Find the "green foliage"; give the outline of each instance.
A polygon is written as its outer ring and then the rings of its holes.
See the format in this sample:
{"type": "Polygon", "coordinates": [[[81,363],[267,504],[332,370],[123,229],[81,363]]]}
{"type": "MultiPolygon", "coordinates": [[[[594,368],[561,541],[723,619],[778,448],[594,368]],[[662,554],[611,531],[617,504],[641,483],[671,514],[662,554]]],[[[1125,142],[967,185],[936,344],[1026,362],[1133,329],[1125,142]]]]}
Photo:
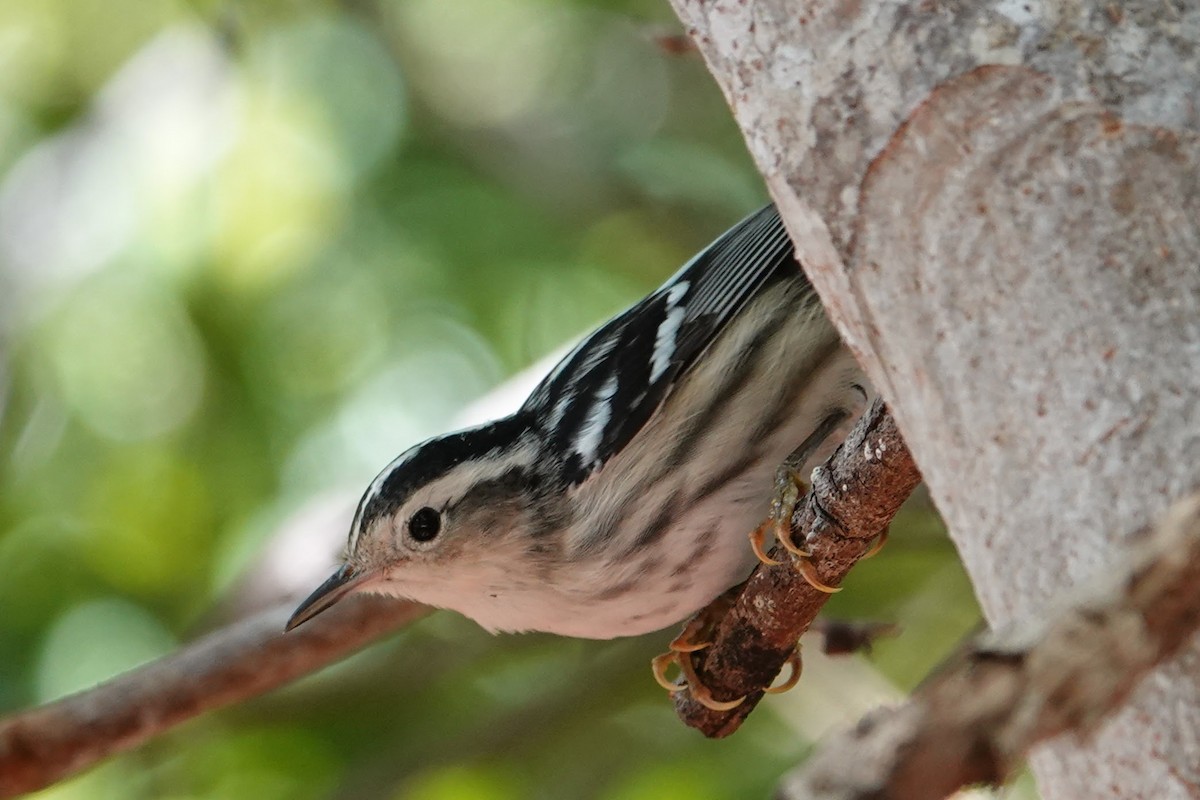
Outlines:
{"type": "MultiPolygon", "coordinates": [[[[183,642],[277,519],[320,490],[362,487],[397,451],[449,425],[461,406],[654,287],[705,242],[765,197],[726,108],[698,57],[661,51],[652,35],[676,30],[659,0],[367,0],[363,2],[140,2],[132,0],[0,0],[0,420],[0,713],[88,686],[183,642]]],[[[776,775],[809,747],[804,722],[769,700],[737,738],[715,744],[679,727],[646,666],[667,635],[631,642],[583,643],[530,636],[493,638],[451,615],[440,615],[401,637],[284,691],[198,722],[43,795],[58,798],[229,798],[384,797],[406,799],[765,797],[776,775]]],[[[845,614],[901,620],[909,634],[879,647],[879,665],[906,687],[972,622],[975,608],[950,550],[925,512],[912,515],[881,556],[855,576],[835,607],[845,614]]]]}

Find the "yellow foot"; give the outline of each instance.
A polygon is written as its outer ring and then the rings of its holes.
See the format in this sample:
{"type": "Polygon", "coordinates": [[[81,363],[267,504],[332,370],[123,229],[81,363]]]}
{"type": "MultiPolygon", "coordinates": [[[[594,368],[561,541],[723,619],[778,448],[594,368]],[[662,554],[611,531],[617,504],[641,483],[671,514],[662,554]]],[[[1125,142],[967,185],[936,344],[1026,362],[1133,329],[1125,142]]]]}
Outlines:
{"type": "Polygon", "coordinates": [[[772,519],[768,518],[753,531],[749,535],[750,544],[753,551],[759,561],[770,566],[776,566],[785,563],[771,557],[765,552],[764,547],[765,540],[767,533],[771,530],[773,523],[772,519]]]}
{"type": "Polygon", "coordinates": [[[703,649],[711,643],[708,639],[713,626],[728,608],[729,603],[722,603],[717,607],[721,597],[699,612],[688,621],[681,632],[668,645],[670,652],[690,653],[703,649]]]}
{"type": "MultiPolygon", "coordinates": [[[[673,695],[686,688],[698,703],[714,711],[728,711],[737,707],[745,700],[745,696],[729,701],[718,701],[700,680],[694,669],[689,652],[681,652],[673,650],[655,657],[651,662],[652,672],[657,683],[673,695]],[[682,682],[671,681],[665,674],[672,664],[678,666],[682,682]]],[[[789,657],[784,666],[790,668],[788,677],[783,683],[765,688],[766,693],[776,694],[788,691],[799,682],[802,671],[802,662],[798,646],[789,657]]]]}
{"type": "Polygon", "coordinates": [[[761,562],[770,565],[778,565],[784,563],[768,556],[764,547],[767,535],[771,533],[783,548],[797,557],[807,557],[809,553],[794,543],[791,534],[791,519],[799,500],[809,489],[796,470],[787,463],[777,469],[775,484],[775,491],[768,517],[749,536],[752,550],[761,562]]]}
{"type": "Polygon", "coordinates": [[[816,568],[810,559],[806,558],[799,558],[796,563],[798,571],[805,580],[813,588],[822,592],[831,594],[841,591],[841,587],[835,587],[824,583],[817,572],[816,568]]]}
{"type": "Polygon", "coordinates": [[[685,625],[681,633],[670,642],[668,652],[655,657],[651,662],[652,672],[657,683],[672,694],[687,688],[696,701],[711,709],[721,711],[728,710],[740,704],[744,698],[733,701],[717,701],[697,678],[690,654],[710,646],[713,632],[716,626],[727,613],[739,594],[742,584],[738,584],[719,596],[693,616],[685,625]],[[672,664],[679,667],[681,682],[668,679],[666,673],[672,664]]]}
{"type": "MultiPolygon", "coordinates": [[[[796,544],[792,537],[791,520],[799,500],[808,491],[808,487],[794,467],[785,462],[776,472],[775,493],[767,519],[749,534],[750,545],[756,556],[762,563],[773,566],[783,563],[766,554],[765,543],[768,532],[772,533],[781,546],[795,557],[798,571],[813,588],[826,593],[840,592],[840,587],[830,586],[821,580],[811,560],[811,553],[796,544]]],[[[876,551],[882,546],[883,536],[872,550],[876,551]]]]}
{"type": "Polygon", "coordinates": [[[798,645],[783,666],[791,668],[789,676],[783,683],[769,687],[765,691],[772,694],[787,692],[799,682],[802,670],[802,662],[799,647],[798,645]]]}
{"type": "Polygon", "coordinates": [[[686,688],[686,684],[673,681],[667,677],[666,672],[672,664],[678,664],[679,654],[673,650],[651,658],[651,667],[653,676],[656,682],[670,694],[674,694],[686,688]]]}
{"type": "Polygon", "coordinates": [[[883,532],[878,536],[872,546],[863,556],[863,558],[869,558],[880,552],[888,540],[889,533],[889,529],[885,528],[883,532]]]}
{"type": "Polygon", "coordinates": [[[672,650],[651,659],[652,672],[657,683],[673,695],[686,689],[697,702],[714,711],[727,711],[737,707],[744,701],[744,697],[729,701],[717,701],[708,689],[699,679],[691,659],[691,651],[680,651],[672,650]],[[672,681],[665,674],[672,664],[678,666],[682,682],[672,681]]]}
{"type": "Polygon", "coordinates": [[[811,554],[795,543],[792,537],[792,528],[791,521],[799,501],[808,492],[809,487],[797,471],[790,465],[785,463],[777,470],[775,484],[775,494],[773,499],[769,518],[772,523],[776,539],[783,548],[793,555],[803,559],[811,554]]]}

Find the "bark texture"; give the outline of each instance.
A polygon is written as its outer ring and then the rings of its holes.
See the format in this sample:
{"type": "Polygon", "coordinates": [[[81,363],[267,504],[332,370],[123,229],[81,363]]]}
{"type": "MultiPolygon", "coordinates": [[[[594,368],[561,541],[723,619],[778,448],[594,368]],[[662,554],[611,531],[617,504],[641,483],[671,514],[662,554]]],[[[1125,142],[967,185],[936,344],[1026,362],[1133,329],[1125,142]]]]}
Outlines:
{"type": "MultiPolygon", "coordinates": [[[[1191,3],[893,3],[672,0],[725,93],[827,307],[888,401],[964,559],[990,623],[1000,626],[1036,615],[1049,595],[1101,569],[1130,535],[1145,528],[1200,482],[1200,217],[1200,8],[1191,3]]],[[[1200,744],[1189,721],[1200,715],[1200,652],[1194,646],[1142,684],[1126,708],[1100,728],[1087,746],[1068,739],[1040,747],[1031,760],[1046,797],[1180,797],[1200,795],[1200,744]]]]}
{"type": "MultiPolygon", "coordinates": [[[[709,646],[690,655],[698,678],[718,701],[744,698],[740,704],[726,712],[705,707],[684,690],[675,695],[676,710],[682,721],[712,738],[721,738],[735,731],[755,707],[803,635],[810,627],[831,595],[812,586],[797,570],[785,549],[778,545],[768,554],[782,564],[758,566],[714,631],[709,646]]],[[[812,489],[791,518],[794,541],[811,553],[811,561],[821,580],[836,586],[886,531],[893,517],[921,480],[920,476],[891,416],[881,402],[876,399],[826,465],[814,471],[812,489]]]]}
{"type": "Polygon", "coordinates": [[[1182,502],[1156,535],[1132,548],[1113,568],[1044,617],[1045,623],[978,637],[928,679],[904,705],[871,712],[854,730],[830,739],[797,771],[783,779],[777,798],[788,800],[936,800],[974,783],[1001,783],[1017,768],[1032,744],[1063,733],[1085,733],[1122,702],[1150,668],[1179,651],[1200,625],[1200,601],[1194,588],[1200,584],[1200,498],[1182,502]]]}
{"type": "Polygon", "coordinates": [[[39,789],[96,764],[101,760],[130,749],[203,712],[218,709],[261,694],[336,661],[425,614],[429,610],[421,605],[378,596],[357,596],[285,635],[282,627],[296,604],[292,602],[223,628],[166,657],[159,659],[78,694],[0,720],[0,797],[12,797],[39,789]]]}

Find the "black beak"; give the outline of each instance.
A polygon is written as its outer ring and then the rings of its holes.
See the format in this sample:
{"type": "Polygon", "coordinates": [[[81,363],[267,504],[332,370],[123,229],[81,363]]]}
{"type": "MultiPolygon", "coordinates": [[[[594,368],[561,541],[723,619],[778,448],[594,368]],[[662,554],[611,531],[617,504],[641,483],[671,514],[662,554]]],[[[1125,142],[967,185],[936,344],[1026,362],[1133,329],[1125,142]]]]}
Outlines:
{"type": "Polygon", "coordinates": [[[299,605],[286,624],[285,631],[289,631],[329,608],[349,593],[359,582],[354,569],[349,565],[344,565],[324,582],[299,605]]]}

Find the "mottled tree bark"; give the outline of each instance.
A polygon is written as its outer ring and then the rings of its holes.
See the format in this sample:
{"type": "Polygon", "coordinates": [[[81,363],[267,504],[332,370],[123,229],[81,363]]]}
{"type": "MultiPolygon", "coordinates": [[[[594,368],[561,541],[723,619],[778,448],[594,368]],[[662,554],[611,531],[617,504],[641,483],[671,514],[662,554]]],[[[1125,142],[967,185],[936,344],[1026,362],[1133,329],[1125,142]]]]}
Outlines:
{"type": "MultiPolygon", "coordinates": [[[[773,0],[672,0],[725,93],[828,309],[892,408],[964,560],[990,623],[1005,624],[1036,615],[1050,594],[1101,569],[1123,540],[1145,527],[1200,483],[1200,163],[1200,8],[1186,3],[868,3],[773,0]]],[[[1046,797],[1180,797],[1200,794],[1200,742],[1188,721],[1200,715],[1200,650],[1193,646],[1139,687],[1128,705],[1084,744],[1066,738],[1041,747],[1030,759],[1046,797]]]]}
{"type": "MultiPolygon", "coordinates": [[[[798,639],[814,625],[830,594],[809,584],[783,546],[776,545],[769,555],[780,564],[758,566],[713,631],[708,646],[684,657],[690,658],[698,679],[717,701],[743,700],[731,709],[719,710],[698,703],[688,690],[675,693],[676,711],[682,721],[710,737],[721,738],[735,731],[756,706],[797,645],[798,639]]],[[[811,554],[810,562],[819,579],[837,586],[857,562],[867,555],[921,479],[892,418],[881,401],[875,400],[826,464],[813,472],[813,486],[790,519],[794,540],[811,554]]]]}
{"type": "Polygon", "coordinates": [[[1200,623],[1200,510],[1200,494],[1179,504],[1159,530],[1127,551],[1120,562],[1031,623],[1026,621],[1011,630],[978,636],[947,661],[902,704],[873,711],[848,732],[829,738],[802,766],[783,779],[777,800],[938,800],[972,784],[1005,782],[1035,744],[1061,734],[1086,734],[1123,702],[1148,671],[1174,655],[1192,639],[1200,623]]]}

